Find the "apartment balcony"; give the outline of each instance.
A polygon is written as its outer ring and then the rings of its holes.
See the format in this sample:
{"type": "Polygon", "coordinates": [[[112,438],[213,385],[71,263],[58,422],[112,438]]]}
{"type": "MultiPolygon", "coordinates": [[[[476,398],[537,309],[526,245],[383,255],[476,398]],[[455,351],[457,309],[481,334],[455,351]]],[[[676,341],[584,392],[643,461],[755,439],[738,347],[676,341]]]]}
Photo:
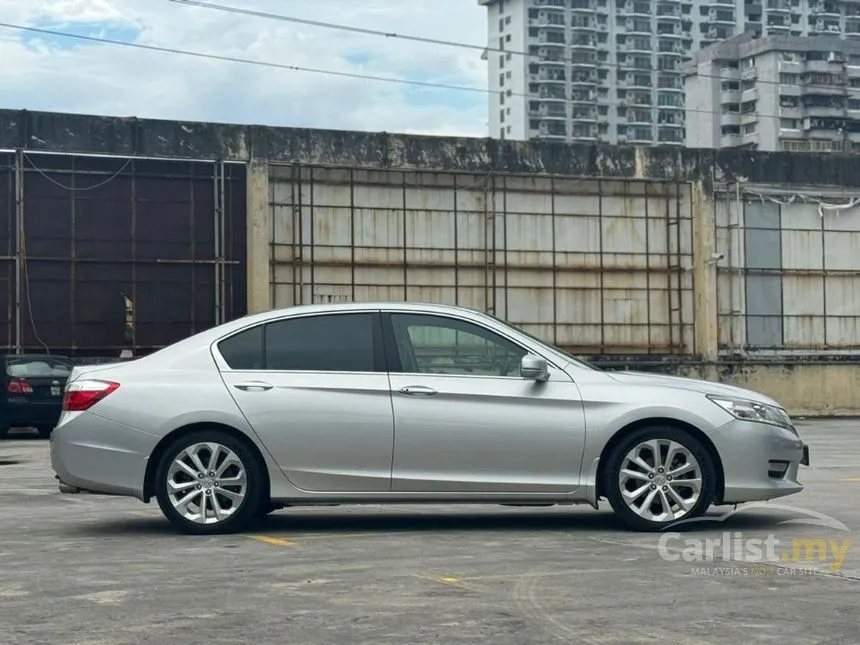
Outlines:
{"type": "Polygon", "coordinates": [[[540,132],[534,135],[534,139],[547,142],[566,143],[567,141],[567,134],[553,134],[540,132]]]}
{"type": "Polygon", "coordinates": [[[539,44],[541,48],[546,48],[549,52],[550,50],[559,49],[563,50],[567,47],[567,43],[563,40],[560,42],[549,41],[542,38],[537,40],[537,44],[539,44]]]}
{"type": "Polygon", "coordinates": [[[635,44],[634,40],[631,40],[631,42],[618,47],[618,52],[621,52],[631,54],[639,54],[650,55],[653,51],[653,47],[642,47],[635,44]]]}
{"type": "MultiPolygon", "coordinates": [[[[847,88],[843,85],[819,85],[812,84],[808,85],[805,85],[799,88],[799,93],[804,96],[816,95],[837,96],[844,96],[847,92],[847,88]]],[[[788,92],[780,91],[781,94],[788,94],[788,92]]]]}
{"type": "Polygon", "coordinates": [[[577,113],[575,110],[571,117],[571,121],[579,123],[595,123],[596,125],[598,119],[596,111],[577,113]]]}
{"type": "Polygon", "coordinates": [[[728,148],[733,147],[739,147],[742,143],[741,134],[729,134],[727,135],[722,135],[720,138],[720,147],[728,148]]]}
{"type": "Polygon", "coordinates": [[[596,69],[598,66],[598,61],[595,59],[588,61],[577,61],[571,62],[571,69],[574,71],[590,71],[596,69]]]}
{"type": "Polygon", "coordinates": [[[719,25],[729,25],[733,26],[736,25],[737,20],[735,16],[725,17],[720,15],[723,13],[723,11],[719,12],[712,12],[709,14],[708,21],[710,24],[719,25]]]}
{"type": "Polygon", "coordinates": [[[644,133],[640,134],[631,134],[627,135],[627,142],[631,144],[637,145],[645,145],[653,143],[653,134],[647,134],[644,133]]]}
{"type": "Polygon", "coordinates": [[[680,7],[673,7],[666,9],[660,9],[659,6],[656,12],[656,17],[661,21],[665,21],[680,22],[682,19],[682,15],[680,7]]]}
{"type": "Polygon", "coordinates": [[[537,27],[541,29],[546,29],[555,31],[558,30],[566,30],[566,25],[564,21],[559,22],[559,16],[553,14],[553,18],[551,19],[547,16],[543,16],[536,18],[530,18],[528,22],[530,27],[537,27]]]}
{"type": "Polygon", "coordinates": [[[565,86],[566,82],[566,78],[564,76],[554,77],[538,74],[531,74],[529,78],[531,82],[550,86],[557,85],[565,86]]]}
{"type": "Polygon", "coordinates": [[[628,11],[622,11],[620,8],[617,15],[619,19],[628,18],[635,18],[650,19],[653,14],[649,7],[647,11],[632,9],[628,11]]]}
{"type": "Polygon", "coordinates": [[[846,21],[845,26],[845,37],[860,38],[860,22],[850,22],[846,21]]]}
{"type": "Polygon", "coordinates": [[[652,83],[634,79],[630,81],[619,80],[618,86],[622,89],[648,89],[648,90],[652,89],[652,83]]]}
{"type": "Polygon", "coordinates": [[[572,42],[569,46],[571,50],[578,51],[589,51],[597,49],[597,44],[595,40],[586,41],[572,42]]]}
{"type": "Polygon", "coordinates": [[[626,123],[631,126],[651,126],[654,122],[653,115],[649,114],[636,114],[630,115],[629,113],[626,119],[626,123]]]}
{"type": "Polygon", "coordinates": [[[536,98],[543,102],[564,103],[567,101],[566,97],[563,93],[555,94],[551,94],[539,92],[536,98]]]}
{"type": "Polygon", "coordinates": [[[564,0],[532,0],[531,7],[538,8],[551,12],[565,12],[565,5],[564,0]]]}
{"type": "Polygon", "coordinates": [[[710,2],[705,3],[705,6],[716,9],[735,8],[735,0],[710,0],[710,2]]]}
{"type": "Polygon", "coordinates": [[[543,58],[537,61],[536,60],[537,64],[545,68],[550,68],[554,69],[563,68],[566,66],[567,62],[564,57],[558,56],[559,57],[543,58]]]}
{"type": "Polygon", "coordinates": [[[684,29],[676,29],[660,31],[658,27],[656,34],[657,38],[666,39],[670,39],[674,41],[681,40],[685,38],[689,38],[689,34],[685,36],[684,29]]]}
{"type": "Polygon", "coordinates": [[[841,27],[838,23],[830,22],[825,23],[821,22],[813,23],[810,19],[809,31],[813,33],[821,35],[828,34],[838,35],[841,31],[841,27]]]}
{"type": "Polygon", "coordinates": [[[549,112],[545,111],[530,111],[528,116],[549,123],[566,122],[568,117],[566,111],[556,112],[549,112]]]}
{"type": "Polygon", "coordinates": [[[767,0],[766,5],[765,5],[769,13],[774,14],[790,14],[791,10],[791,5],[789,0],[767,0]]]}
{"type": "Polygon", "coordinates": [[[575,15],[591,15],[596,13],[596,7],[578,7],[574,6],[570,8],[571,13],[575,15]]]}
{"type": "Polygon", "coordinates": [[[844,118],[847,116],[847,112],[844,107],[822,106],[804,106],[803,111],[805,117],[844,118]]]}
{"type": "Polygon", "coordinates": [[[840,18],[841,14],[839,6],[835,3],[810,3],[809,8],[809,13],[811,17],[820,18],[840,18]]]}
{"type": "Polygon", "coordinates": [[[721,113],[719,122],[721,126],[740,126],[741,122],[740,112],[727,112],[725,113],[721,113]]]}

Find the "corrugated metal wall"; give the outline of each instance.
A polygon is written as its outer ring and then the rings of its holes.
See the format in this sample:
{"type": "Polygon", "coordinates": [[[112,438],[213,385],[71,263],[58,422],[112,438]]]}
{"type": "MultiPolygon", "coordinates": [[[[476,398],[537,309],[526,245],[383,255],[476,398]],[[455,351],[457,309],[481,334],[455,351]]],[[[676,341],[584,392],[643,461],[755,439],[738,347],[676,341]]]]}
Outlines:
{"type": "Polygon", "coordinates": [[[242,314],[246,311],[245,265],[246,249],[245,167],[220,163],[42,154],[3,154],[0,160],[0,254],[4,259],[0,267],[0,307],[7,314],[0,323],[0,351],[50,351],[77,356],[117,356],[122,349],[145,353],[242,314]],[[21,279],[15,279],[15,258],[21,240],[21,279]],[[133,307],[133,320],[127,320],[126,296],[133,307]],[[20,294],[21,307],[15,307],[16,294],[20,294]],[[15,192],[18,181],[23,181],[23,190],[15,192]]]}
{"type": "Polygon", "coordinates": [[[689,186],[682,184],[627,181],[558,179],[512,176],[365,170],[275,165],[271,169],[273,303],[277,307],[313,302],[385,300],[429,301],[456,304],[492,312],[547,340],[580,353],[694,353],[692,278],[692,210],[689,186]]]}
{"type": "Polygon", "coordinates": [[[10,347],[14,344],[12,333],[14,290],[13,278],[15,273],[14,250],[13,244],[14,236],[15,189],[14,156],[8,153],[0,153],[0,347],[10,347]]]}
{"type": "Polygon", "coordinates": [[[843,211],[824,210],[822,215],[815,200],[789,202],[789,198],[746,194],[733,195],[718,196],[716,219],[718,248],[726,257],[719,262],[718,295],[720,318],[720,347],[725,350],[776,351],[832,351],[856,350],[860,345],[860,208],[843,211]]]}

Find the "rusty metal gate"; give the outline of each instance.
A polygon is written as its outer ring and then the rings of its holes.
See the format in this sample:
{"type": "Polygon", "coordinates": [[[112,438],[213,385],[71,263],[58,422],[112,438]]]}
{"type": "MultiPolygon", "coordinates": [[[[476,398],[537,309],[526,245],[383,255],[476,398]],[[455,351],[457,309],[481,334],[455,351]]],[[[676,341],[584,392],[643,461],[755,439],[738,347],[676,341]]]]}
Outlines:
{"type": "Polygon", "coordinates": [[[243,315],[246,307],[245,250],[245,169],[241,164],[26,153],[19,152],[0,155],[0,311],[0,351],[49,351],[80,357],[116,357],[123,349],[142,355],[219,323],[243,315]]]}

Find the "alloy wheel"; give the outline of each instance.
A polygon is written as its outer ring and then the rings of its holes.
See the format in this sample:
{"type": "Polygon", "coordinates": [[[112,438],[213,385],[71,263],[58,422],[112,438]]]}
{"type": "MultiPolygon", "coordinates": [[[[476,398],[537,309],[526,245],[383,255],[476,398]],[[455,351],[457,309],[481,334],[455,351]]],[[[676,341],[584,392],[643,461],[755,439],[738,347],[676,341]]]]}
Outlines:
{"type": "Polygon", "coordinates": [[[664,523],[681,519],[695,507],[701,495],[703,478],[701,465],[690,450],[679,442],[669,439],[648,439],[637,444],[626,454],[621,464],[618,482],[621,495],[628,508],[640,517],[651,522],[664,523]]]}
{"type": "Polygon", "coordinates": [[[245,500],[248,492],[248,478],[245,466],[239,456],[231,449],[217,442],[202,442],[190,445],[178,452],[171,462],[166,474],[166,490],[168,498],[176,512],[187,520],[196,524],[215,524],[223,522],[235,514],[245,500]]]}

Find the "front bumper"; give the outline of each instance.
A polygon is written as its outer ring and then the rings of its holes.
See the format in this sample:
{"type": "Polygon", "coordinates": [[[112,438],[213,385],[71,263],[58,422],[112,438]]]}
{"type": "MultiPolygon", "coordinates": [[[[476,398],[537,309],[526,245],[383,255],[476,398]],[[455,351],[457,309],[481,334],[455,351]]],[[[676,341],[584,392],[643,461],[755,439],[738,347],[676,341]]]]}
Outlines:
{"type": "Polygon", "coordinates": [[[724,474],[724,493],[722,503],[729,504],[768,500],[794,494],[804,490],[798,478],[800,465],[808,466],[810,462],[809,447],[791,430],[774,426],[742,420],[735,420],[714,431],[710,436],[721,458],[724,474]]]}

